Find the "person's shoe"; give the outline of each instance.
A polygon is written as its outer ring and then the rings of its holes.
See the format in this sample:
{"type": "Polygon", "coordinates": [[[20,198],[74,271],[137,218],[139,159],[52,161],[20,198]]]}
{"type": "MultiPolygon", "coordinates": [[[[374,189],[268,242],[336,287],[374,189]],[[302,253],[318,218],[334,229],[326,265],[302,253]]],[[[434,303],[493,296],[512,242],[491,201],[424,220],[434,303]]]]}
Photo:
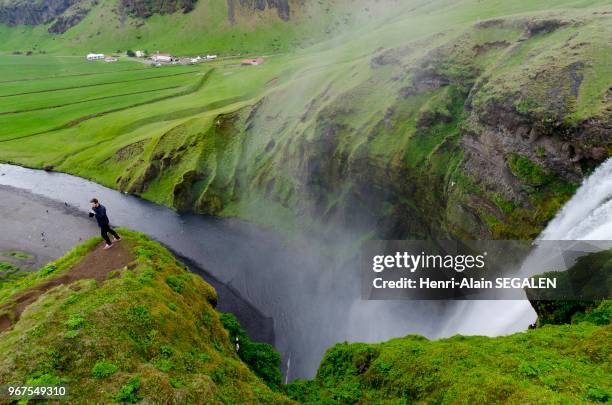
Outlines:
{"type": "Polygon", "coordinates": [[[107,250],[113,247],[113,246],[112,244],[108,245],[110,244],[106,244],[104,248],[102,249],[107,250]]]}
{"type": "Polygon", "coordinates": [[[120,237],[113,237],[114,241],[117,242],[121,241],[123,239],[120,237]]]}

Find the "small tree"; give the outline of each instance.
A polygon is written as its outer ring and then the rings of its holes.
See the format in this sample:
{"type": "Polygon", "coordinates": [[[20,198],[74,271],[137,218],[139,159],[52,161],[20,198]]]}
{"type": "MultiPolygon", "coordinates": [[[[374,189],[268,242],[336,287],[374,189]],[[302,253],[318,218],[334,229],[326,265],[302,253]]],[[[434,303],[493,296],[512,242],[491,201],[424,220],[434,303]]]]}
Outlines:
{"type": "Polygon", "coordinates": [[[128,57],[136,57],[136,53],[132,50],[127,50],[126,54],[127,54],[128,57]]]}

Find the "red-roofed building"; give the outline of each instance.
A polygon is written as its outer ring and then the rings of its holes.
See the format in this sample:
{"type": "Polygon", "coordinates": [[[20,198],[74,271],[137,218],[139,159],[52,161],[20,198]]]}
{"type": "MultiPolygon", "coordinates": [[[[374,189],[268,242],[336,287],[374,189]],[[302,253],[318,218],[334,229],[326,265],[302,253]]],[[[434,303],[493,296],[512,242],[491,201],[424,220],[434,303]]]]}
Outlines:
{"type": "Polygon", "coordinates": [[[260,65],[264,63],[264,58],[262,57],[258,57],[254,59],[245,59],[241,61],[241,64],[244,65],[251,66],[255,66],[260,65]]]}
{"type": "Polygon", "coordinates": [[[155,62],[164,62],[169,63],[167,62],[172,62],[174,59],[170,54],[164,53],[157,53],[150,58],[155,62]]]}

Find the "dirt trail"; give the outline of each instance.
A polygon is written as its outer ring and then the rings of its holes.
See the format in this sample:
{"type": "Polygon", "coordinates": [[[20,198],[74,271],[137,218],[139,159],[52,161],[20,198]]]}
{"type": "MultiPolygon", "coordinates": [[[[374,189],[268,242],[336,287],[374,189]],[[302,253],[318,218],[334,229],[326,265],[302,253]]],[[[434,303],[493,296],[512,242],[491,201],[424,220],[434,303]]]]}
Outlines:
{"type": "Polygon", "coordinates": [[[109,272],[122,268],[134,261],[134,257],[125,242],[114,243],[112,248],[108,250],[103,249],[104,244],[100,244],[96,247],[68,271],[43,283],[33,287],[12,297],[9,303],[0,307],[0,313],[7,312],[0,316],[0,333],[8,329],[20,319],[22,313],[30,304],[34,302],[43,294],[55,287],[64,284],[70,284],[78,280],[85,279],[94,279],[99,282],[106,280],[109,272]]]}

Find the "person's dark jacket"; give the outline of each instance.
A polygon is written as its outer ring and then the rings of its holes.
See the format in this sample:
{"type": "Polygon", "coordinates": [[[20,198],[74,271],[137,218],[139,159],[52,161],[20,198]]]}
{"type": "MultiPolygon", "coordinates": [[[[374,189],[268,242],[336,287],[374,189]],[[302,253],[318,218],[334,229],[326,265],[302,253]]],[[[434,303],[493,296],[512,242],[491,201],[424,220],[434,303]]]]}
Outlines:
{"type": "Polygon", "coordinates": [[[95,216],[97,222],[100,227],[104,227],[109,225],[109,218],[108,218],[106,213],[106,209],[103,205],[99,204],[98,207],[96,207],[92,208],[93,212],[94,213],[90,213],[90,216],[95,216]]]}

